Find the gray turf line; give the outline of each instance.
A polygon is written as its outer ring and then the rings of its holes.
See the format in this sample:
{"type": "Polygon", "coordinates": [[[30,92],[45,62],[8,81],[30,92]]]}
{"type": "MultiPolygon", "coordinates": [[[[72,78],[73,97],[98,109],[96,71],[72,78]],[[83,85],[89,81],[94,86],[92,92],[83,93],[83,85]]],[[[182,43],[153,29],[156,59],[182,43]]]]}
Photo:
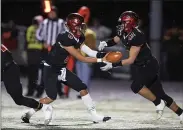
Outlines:
{"type": "MultiPolygon", "coordinates": [[[[48,128],[48,130],[111,130],[111,129],[107,129],[97,128],[89,129],[91,128],[75,128],[77,129],[71,128],[48,128]]],[[[113,130],[172,130],[170,129],[164,129],[160,128],[162,129],[156,128],[140,128],[138,129],[112,129],[113,130]]],[[[2,128],[2,130],[24,130],[26,129],[12,128],[2,128]]],[[[37,129],[27,129],[30,130],[39,130],[37,129]]],[[[178,130],[183,130],[183,128],[181,129],[175,129],[178,130]]],[[[45,128],[40,128],[43,129],[45,130],[45,128]]]]}

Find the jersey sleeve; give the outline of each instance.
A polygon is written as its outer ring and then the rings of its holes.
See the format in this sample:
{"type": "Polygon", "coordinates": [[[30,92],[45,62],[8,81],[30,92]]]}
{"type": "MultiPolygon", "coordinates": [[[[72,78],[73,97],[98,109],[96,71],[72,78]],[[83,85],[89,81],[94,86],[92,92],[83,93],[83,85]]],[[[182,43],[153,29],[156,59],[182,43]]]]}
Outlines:
{"type": "Polygon", "coordinates": [[[80,43],[83,43],[85,41],[85,37],[83,33],[82,33],[81,37],[79,39],[80,43]]]}
{"type": "Polygon", "coordinates": [[[73,37],[69,34],[65,33],[63,34],[59,34],[57,37],[56,42],[62,45],[62,46],[66,46],[66,47],[70,46],[74,46],[75,44],[75,40],[73,40],[73,37]]]}
{"type": "Polygon", "coordinates": [[[146,42],[145,37],[142,33],[138,33],[128,42],[132,45],[130,46],[140,46],[146,42]]]}
{"type": "Polygon", "coordinates": [[[85,37],[83,33],[82,34],[79,39],[79,43],[77,43],[73,46],[77,49],[79,49],[81,45],[82,45],[85,40],[85,37]]]}

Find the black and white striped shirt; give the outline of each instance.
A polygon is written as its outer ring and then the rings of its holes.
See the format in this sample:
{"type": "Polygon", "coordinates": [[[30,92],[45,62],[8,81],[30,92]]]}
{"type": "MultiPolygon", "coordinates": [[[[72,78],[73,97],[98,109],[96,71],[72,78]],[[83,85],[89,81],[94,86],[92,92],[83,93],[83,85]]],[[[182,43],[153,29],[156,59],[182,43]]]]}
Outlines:
{"type": "Polygon", "coordinates": [[[55,20],[45,19],[40,25],[36,33],[36,36],[39,41],[43,41],[45,43],[52,46],[54,43],[55,45],[57,35],[60,33],[62,33],[66,31],[66,27],[64,23],[64,20],[63,19],[59,19],[55,20]]]}

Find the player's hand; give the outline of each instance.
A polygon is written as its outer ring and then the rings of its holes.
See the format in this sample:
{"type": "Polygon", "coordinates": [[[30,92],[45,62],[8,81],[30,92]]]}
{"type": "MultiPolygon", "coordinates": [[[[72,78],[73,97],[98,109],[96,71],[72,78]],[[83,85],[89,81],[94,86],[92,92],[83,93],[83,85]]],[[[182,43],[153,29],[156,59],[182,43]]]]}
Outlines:
{"type": "Polygon", "coordinates": [[[100,41],[100,43],[98,47],[98,50],[101,51],[107,46],[107,43],[104,41],[100,41]]]}
{"type": "Polygon", "coordinates": [[[105,65],[105,66],[99,68],[103,71],[107,71],[113,68],[112,63],[111,63],[106,60],[106,56],[109,54],[107,53],[102,59],[102,60],[105,65]]]}
{"type": "Polygon", "coordinates": [[[109,62],[104,59],[103,62],[103,63],[107,64],[104,66],[99,68],[103,71],[107,71],[113,68],[112,63],[109,62]]]}

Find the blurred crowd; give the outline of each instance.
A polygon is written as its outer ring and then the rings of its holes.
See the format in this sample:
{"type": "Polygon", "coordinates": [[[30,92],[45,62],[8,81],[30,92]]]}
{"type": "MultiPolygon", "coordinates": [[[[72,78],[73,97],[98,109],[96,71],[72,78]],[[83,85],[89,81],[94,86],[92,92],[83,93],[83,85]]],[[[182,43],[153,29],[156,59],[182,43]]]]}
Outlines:
{"type": "MultiPolygon", "coordinates": [[[[34,96],[38,98],[43,95],[44,89],[44,84],[42,81],[42,69],[43,67],[42,62],[51,48],[54,44],[56,39],[51,34],[50,37],[54,39],[49,41],[49,33],[57,35],[62,32],[67,31],[66,25],[58,27],[61,30],[55,29],[55,26],[60,20],[64,22],[65,20],[58,17],[58,9],[54,6],[51,10],[47,15],[47,18],[44,18],[40,15],[36,16],[32,19],[32,24],[28,27],[22,27],[17,25],[11,20],[7,23],[1,25],[2,33],[1,32],[2,43],[13,53],[13,57],[20,66],[21,72],[28,78],[27,89],[28,90],[26,96],[34,96]],[[39,33],[44,30],[44,33],[41,34],[39,33]],[[47,25],[47,29],[43,26],[47,25]],[[23,59],[22,63],[20,59],[23,59]]],[[[178,27],[175,23],[171,28],[166,28],[163,33],[161,49],[161,60],[160,62],[162,79],[172,81],[183,81],[183,28],[178,27]]],[[[113,30],[106,26],[101,24],[99,18],[90,18],[90,8],[83,6],[78,11],[85,19],[86,24],[88,25],[85,34],[86,37],[85,44],[96,51],[99,44],[99,42],[110,38],[113,30]],[[89,20],[92,23],[89,26],[89,20]]],[[[68,69],[72,71],[77,74],[82,81],[89,86],[91,79],[92,75],[98,75],[100,69],[96,69],[96,65],[92,65],[87,63],[83,63],[79,61],[75,61],[74,57],[69,57],[68,66],[67,64],[68,69]]],[[[69,97],[69,86],[63,86],[58,80],[58,95],[62,98],[69,97]]],[[[76,95],[79,99],[81,97],[76,95]]],[[[86,56],[82,51],[81,53],[86,56]]]]}
{"type": "Polygon", "coordinates": [[[166,74],[168,79],[172,81],[183,81],[183,28],[182,28],[174,23],[173,22],[172,26],[166,29],[165,30],[163,35],[162,44],[162,58],[164,61],[165,62],[164,69],[161,70],[164,70],[164,74],[166,74]]]}

